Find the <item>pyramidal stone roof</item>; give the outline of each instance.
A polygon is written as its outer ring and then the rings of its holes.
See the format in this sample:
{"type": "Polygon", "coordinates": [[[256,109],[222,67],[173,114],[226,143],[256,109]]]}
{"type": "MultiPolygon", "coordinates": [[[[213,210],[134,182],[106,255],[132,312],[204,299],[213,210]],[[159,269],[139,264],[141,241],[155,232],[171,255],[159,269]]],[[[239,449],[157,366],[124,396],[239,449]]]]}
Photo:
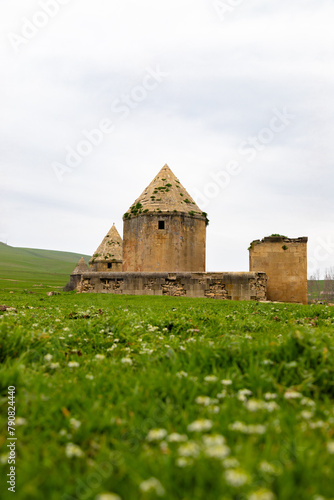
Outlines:
{"type": "Polygon", "coordinates": [[[95,262],[103,262],[118,261],[122,261],[122,252],[123,242],[121,237],[116,228],[115,223],[113,225],[95,252],[90,260],[90,263],[95,262]]]}
{"type": "Polygon", "coordinates": [[[89,268],[86,263],[82,256],[74,269],[72,273],[73,274],[81,274],[89,270],[89,268]]]}
{"type": "Polygon", "coordinates": [[[164,213],[176,212],[200,216],[204,215],[202,211],[171,170],[167,164],[166,164],[134,203],[124,215],[124,219],[144,213],[164,213]]]}

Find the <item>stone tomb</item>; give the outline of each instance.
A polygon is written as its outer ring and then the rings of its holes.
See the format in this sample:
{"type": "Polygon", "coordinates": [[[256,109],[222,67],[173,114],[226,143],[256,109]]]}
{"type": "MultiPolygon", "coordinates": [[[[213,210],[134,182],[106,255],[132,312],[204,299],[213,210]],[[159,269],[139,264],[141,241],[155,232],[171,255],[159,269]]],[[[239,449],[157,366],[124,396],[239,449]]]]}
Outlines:
{"type": "Polygon", "coordinates": [[[82,258],[71,275],[70,288],[82,293],[99,293],[145,295],[163,295],[208,298],[227,300],[271,300],[291,302],[307,303],[307,238],[292,239],[277,235],[254,241],[250,247],[250,271],[237,273],[205,272],[207,214],[201,210],[168,166],[166,164],[123,216],[123,241],[114,224],[89,262],[89,269],[82,258]]]}

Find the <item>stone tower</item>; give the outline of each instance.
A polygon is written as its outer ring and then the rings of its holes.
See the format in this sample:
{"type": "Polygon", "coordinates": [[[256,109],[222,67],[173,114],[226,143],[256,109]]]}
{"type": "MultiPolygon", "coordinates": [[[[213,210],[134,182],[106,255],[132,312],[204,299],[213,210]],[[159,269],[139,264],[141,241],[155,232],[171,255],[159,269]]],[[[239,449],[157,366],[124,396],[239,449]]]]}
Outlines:
{"type": "Polygon", "coordinates": [[[89,264],[93,271],[97,271],[116,272],[122,271],[122,251],[123,243],[121,237],[118,232],[114,223],[110,230],[104,238],[91,259],[90,258],[89,264]]]}
{"type": "Polygon", "coordinates": [[[293,239],[278,235],[274,235],[260,240],[256,240],[252,242],[249,250],[250,266],[250,271],[265,272],[268,278],[267,285],[267,298],[272,301],[293,302],[307,304],[307,244],[308,238],[304,237],[293,239]]]}
{"type": "Polygon", "coordinates": [[[81,280],[81,278],[82,274],[89,271],[89,268],[82,256],[81,258],[76,266],[72,272],[70,278],[70,286],[71,290],[72,290],[76,289],[81,280]]]}
{"type": "Polygon", "coordinates": [[[167,165],[165,165],[151,183],[123,216],[124,225],[123,238],[123,271],[134,272],[205,272],[206,232],[207,218],[167,165]]]}

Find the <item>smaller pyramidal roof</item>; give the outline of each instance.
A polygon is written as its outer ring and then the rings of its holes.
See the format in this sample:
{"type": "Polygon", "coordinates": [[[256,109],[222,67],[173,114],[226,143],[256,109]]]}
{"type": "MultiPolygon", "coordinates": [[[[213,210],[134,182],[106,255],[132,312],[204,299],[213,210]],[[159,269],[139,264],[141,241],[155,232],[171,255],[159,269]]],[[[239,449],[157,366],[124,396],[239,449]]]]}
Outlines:
{"type": "Polygon", "coordinates": [[[122,250],[123,244],[122,239],[116,228],[115,223],[113,225],[95,252],[90,260],[90,264],[94,259],[94,262],[101,262],[122,261],[122,250]]]}
{"type": "Polygon", "coordinates": [[[192,213],[192,215],[202,215],[202,212],[193,199],[180,182],[171,170],[167,164],[166,164],[140,196],[129,209],[124,216],[126,219],[131,214],[136,215],[141,213],[164,212],[192,213]]]}
{"type": "Polygon", "coordinates": [[[87,265],[83,257],[81,257],[78,263],[74,269],[72,273],[72,275],[75,274],[81,274],[84,272],[89,271],[89,267],[87,265]]]}

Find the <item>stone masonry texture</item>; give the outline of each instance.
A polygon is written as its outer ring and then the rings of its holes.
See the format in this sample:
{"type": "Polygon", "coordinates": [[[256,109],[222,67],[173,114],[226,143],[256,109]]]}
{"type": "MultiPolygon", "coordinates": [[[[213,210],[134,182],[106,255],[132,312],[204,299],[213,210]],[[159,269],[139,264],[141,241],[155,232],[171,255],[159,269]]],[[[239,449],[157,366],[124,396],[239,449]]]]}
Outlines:
{"type": "Polygon", "coordinates": [[[252,242],[249,250],[250,272],[265,272],[268,278],[267,289],[267,296],[268,300],[275,301],[307,304],[307,237],[303,237],[295,239],[274,236],[272,237],[267,237],[262,240],[256,240],[252,242]]]}
{"type": "Polygon", "coordinates": [[[124,215],[123,238],[123,271],[128,272],[205,272],[206,246],[206,214],[202,212],[168,166],[166,164],[141,195],[124,215]]]}
{"type": "Polygon", "coordinates": [[[100,293],[142,295],[157,295],[180,296],[226,300],[254,300],[261,301],[266,300],[266,284],[267,278],[264,273],[251,272],[241,273],[138,273],[125,272],[106,273],[86,272],[82,274],[80,282],[77,287],[78,292],[85,293],[100,293]]]}

